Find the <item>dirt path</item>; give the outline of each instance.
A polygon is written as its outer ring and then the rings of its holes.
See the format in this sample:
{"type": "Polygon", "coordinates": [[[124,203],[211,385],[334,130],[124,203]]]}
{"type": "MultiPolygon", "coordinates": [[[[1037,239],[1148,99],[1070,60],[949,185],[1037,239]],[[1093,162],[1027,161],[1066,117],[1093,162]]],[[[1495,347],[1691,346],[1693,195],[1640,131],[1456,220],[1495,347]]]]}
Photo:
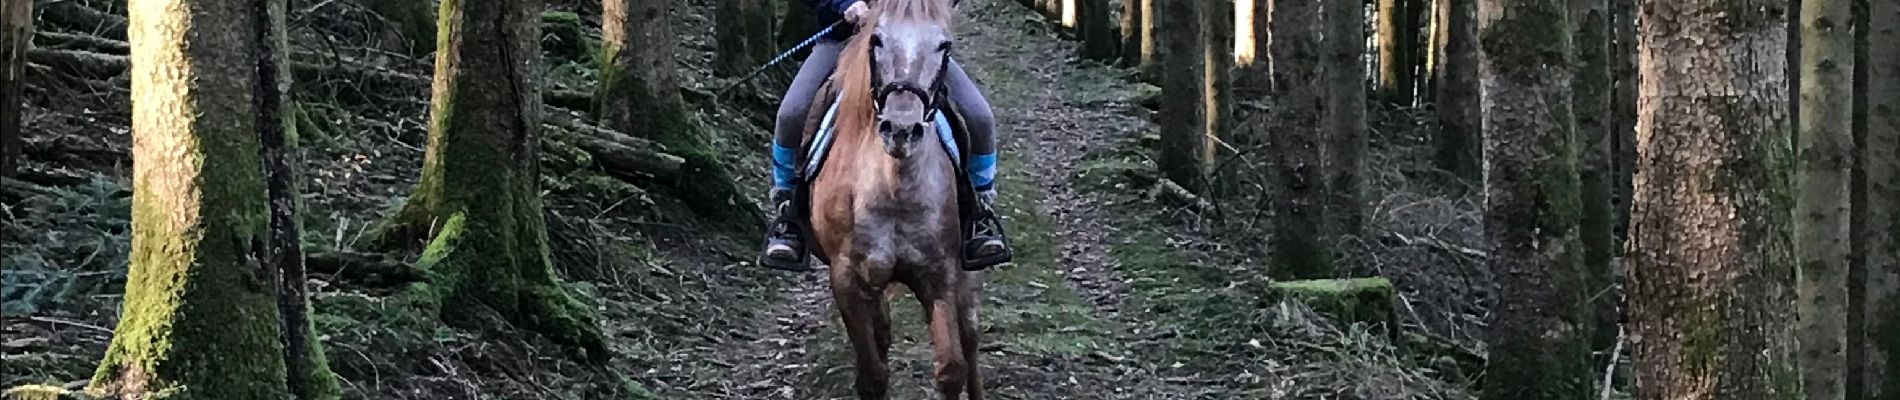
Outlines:
{"type": "MultiPolygon", "coordinates": [[[[1018,252],[1018,264],[987,273],[980,319],[985,329],[981,366],[990,396],[1002,399],[1178,399],[1223,398],[1218,390],[1189,383],[1207,380],[1182,376],[1153,360],[1143,360],[1131,346],[1130,322],[1122,320],[1120,307],[1129,287],[1114,269],[1108,246],[1114,228],[1091,196],[1072,186],[1073,177],[1090,147],[1137,135],[1151,124],[1126,110],[1137,89],[1121,78],[1122,71],[1073,60],[1074,43],[1057,38],[1032,12],[1008,0],[966,0],[961,6],[958,58],[986,90],[998,114],[1003,143],[1003,205],[1018,252]]],[[[852,369],[848,344],[836,325],[823,273],[786,277],[798,281],[784,289],[768,325],[759,327],[756,338],[721,353],[740,355],[727,395],[751,398],[851,398],[852,369]]],[[[895,399],[934,399],[929,380],[929,348],[917,305],[902,298],[892,304],[895,343],[891,364],[895,399]]]]}

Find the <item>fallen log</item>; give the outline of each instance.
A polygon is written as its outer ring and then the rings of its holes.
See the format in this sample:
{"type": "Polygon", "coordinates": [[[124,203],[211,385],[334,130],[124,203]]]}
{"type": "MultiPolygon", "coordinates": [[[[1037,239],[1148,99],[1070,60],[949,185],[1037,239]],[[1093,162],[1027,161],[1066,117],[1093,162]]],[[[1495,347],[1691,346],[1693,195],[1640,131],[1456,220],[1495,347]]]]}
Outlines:
{"type": "Polygon", "coordinates": [[[547,139],[561,141],[579,148],[591,157],[593,166],[610,176],[623,180],[636,182],[657,180],[668,181],[682,178],[685,160],[678,156],[666,153],[655,143],[602,128],[573,123],[572,119],[548,118],[544,131],[548,133],[547,139]]]}
{"type": "Polygon", "coordinates": [[[125,41],[109,39],[91,35],[44,31],[40,31],[35,34],[34,47],[54,49],[79,50],[109,54],[129,54],[129,44],[125,41]]]}
{"type": "Polygon", "coordinates": [[[96,9],[73,1],[53,1],[40,3],[41,20],[50,25],[80,32],[88,32],[104,38],[123,41],[127,36],[128,18],[96,9]]]}

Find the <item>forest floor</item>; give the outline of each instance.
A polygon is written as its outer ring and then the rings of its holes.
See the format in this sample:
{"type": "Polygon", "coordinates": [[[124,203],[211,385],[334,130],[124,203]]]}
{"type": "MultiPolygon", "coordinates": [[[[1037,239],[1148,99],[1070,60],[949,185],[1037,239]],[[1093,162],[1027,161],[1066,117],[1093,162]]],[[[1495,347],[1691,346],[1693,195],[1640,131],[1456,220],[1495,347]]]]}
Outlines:
{"type": "MultiPolygon", "coordinates": [[[[991,97],[1003,142],[1002,205],[1017,251],[1017,263],[986,272],[980,311],[983,339],[979,364],[989,396],[1000,399],[1469,398],[1488,282],[1472,255],[1476,206],[1465,182],[1433,172],[1420,138],[1429,133],[1414,109],[1375,109],[1374,211],[1365,240],[1354,240],[1341,260],[1341,276],[1389,276],[1400,289],[1402,336],[1329,319],[1299,305],[1267,299],[1264,214],[1243,194],[1208,209],[1156,197],[1148,145],[1156,131],[1149,106],[1158,90],[1133,78],[1130,70],[1075,58],[1077,48],[1040,15],[1011,0],[966,0],[960,6],[957,57],[991,97]]],[[[757,234],[698,219],[660,189],[628,184],[555,161],[548,172],[550,225],[557,265],[573,290],[595,305],[616,356],[607,367],[578,364],[538,337],[496,343],[413,312],[391,282],[317,272],[316,326],[349,398],[565,398],[826,399],[851,397],[851,353],[830,303],[824,274],[776,273],[749,264],[757,234]]],[[[128,133],[123,76],[98,81],[62,80],[30,90],[28,153],[42,180],[6,187],[5,315],[0,315],[0,388],[27,383],[70,384],[88,378],[115,323],[127,252],[128,133]]],[[[419,84],[365,91],[350,82],[329,82],[298,93],[300,108],[318,132],[308,135],[306,241],[316,254],[347,249],[413,185],[426,137],[426,79],[419,84]]],[[[762,148],[776,86],[757,82],[757,94],[722,100],[690,95],[727,82],[710,74],[710,0],[682,0],[674,22],[689,96],[746,187],[763,187],[762,148]]],[[[932,398],[928,344],[919,307],[904,294],[893,301],[892,395],[900,400],[932,398]]],[[[327,32],[358,45],[387,35],[350,33],[384,19],[349,9],[304,10],[293,28],[327,32]]],[[[428,60],[387,51],[307,45],[332,63],[360,63],[427,78],[428,60]]],[[[548,76],[553,89],[585,89],[594,75],[585,60],[556,60],[548,76]]],[[[588,2],[553,1],[554,7],[592,18],[588,2]]],[[[1242,158],[1234,168],[1256,168],[1258,160],[1242,158]]]]}

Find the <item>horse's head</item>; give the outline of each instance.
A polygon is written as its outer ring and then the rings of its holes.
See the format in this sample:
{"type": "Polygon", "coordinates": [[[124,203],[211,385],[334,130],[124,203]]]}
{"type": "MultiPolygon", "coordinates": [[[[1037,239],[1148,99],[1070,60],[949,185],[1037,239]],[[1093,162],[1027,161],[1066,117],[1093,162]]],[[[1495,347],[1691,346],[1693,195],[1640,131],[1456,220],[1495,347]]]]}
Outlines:
{"type": "Polygon", "coordinates": [[[876,112],[877,129],[887,153],[896,158],[905,158],[929,131],[937,112],[946,106],[944,78],[953,39],[948,19],[949,0],[881,0],[878,9],[877,23],[872,24],[869,39],[871,85],[876,112]]]}

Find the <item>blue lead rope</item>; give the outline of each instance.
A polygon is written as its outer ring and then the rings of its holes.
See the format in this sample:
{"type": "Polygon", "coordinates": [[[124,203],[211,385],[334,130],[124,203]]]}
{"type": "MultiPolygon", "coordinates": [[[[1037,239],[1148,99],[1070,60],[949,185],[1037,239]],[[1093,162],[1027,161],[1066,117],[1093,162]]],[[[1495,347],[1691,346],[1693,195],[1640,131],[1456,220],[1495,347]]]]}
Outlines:
{"type": "Polygon", "coordinates": [[[812,36],[776,56],[766,63],[747,74],[741,78],[730,83],[715,94],[715,98],[723,97],[725,93],[742,84],[755,78],[766,70],[783,62],[799,51],[811,46],[832,32],[845,21],[838,21],[824,28],[812,36]]]}

